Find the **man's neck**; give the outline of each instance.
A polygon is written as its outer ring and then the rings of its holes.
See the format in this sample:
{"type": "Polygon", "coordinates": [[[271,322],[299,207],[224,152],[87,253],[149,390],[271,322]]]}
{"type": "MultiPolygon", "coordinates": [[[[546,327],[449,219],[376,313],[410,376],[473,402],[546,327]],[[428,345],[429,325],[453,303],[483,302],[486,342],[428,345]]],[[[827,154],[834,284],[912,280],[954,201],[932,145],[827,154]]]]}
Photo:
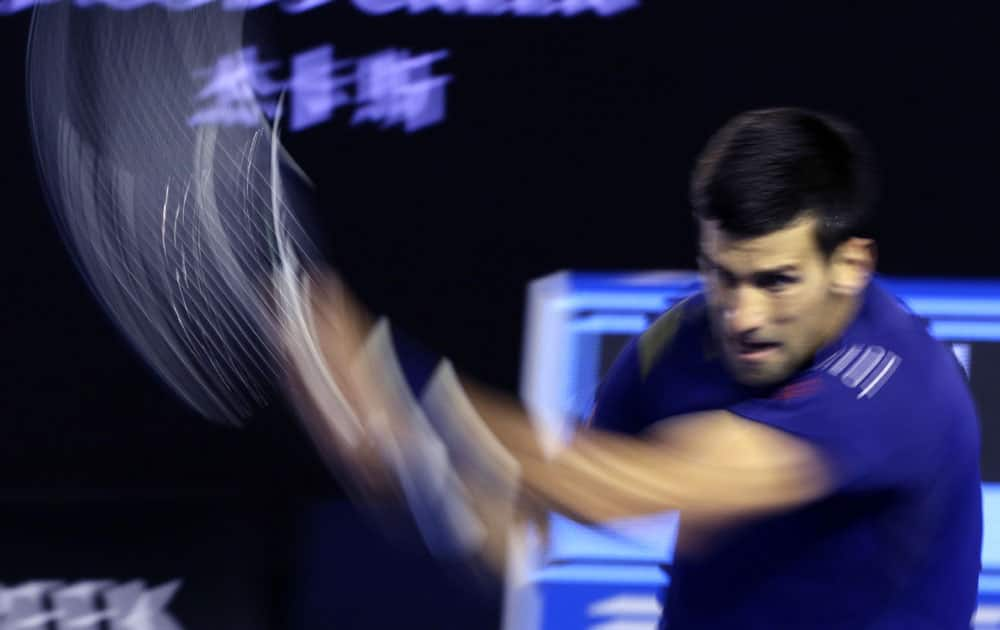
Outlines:
{"type": "Polygon", "coordinates": [[[864,291],[856,295],[844,297],[836,300],[832,306],[827,328],[822,341],[816,349],[816,353],[838,339],[856,318],[864,300],[864,291]]]}

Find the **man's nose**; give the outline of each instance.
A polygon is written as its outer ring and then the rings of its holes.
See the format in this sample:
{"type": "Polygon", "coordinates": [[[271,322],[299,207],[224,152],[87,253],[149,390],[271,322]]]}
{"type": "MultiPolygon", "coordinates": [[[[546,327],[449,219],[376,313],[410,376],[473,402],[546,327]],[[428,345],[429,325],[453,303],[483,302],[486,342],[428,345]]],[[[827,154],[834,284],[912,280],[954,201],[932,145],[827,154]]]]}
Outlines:
{"type": "Polygon", "coordinates": [[[728,297],[724,312],[727,332],[731,335],[738,336],[748,334],[764,326],[766,318],[766,311],[765,298],[758,291],[751,287],[738,287],[733,289],[728,297]]]}

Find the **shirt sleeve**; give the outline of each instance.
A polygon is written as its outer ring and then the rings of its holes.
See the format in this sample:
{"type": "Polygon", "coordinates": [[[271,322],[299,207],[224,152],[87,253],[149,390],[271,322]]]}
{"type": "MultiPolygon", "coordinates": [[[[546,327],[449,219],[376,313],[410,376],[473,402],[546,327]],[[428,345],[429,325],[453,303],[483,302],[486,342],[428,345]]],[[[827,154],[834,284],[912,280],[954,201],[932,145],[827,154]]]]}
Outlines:
{"type": "Polygon", "coordinates": [[[888,380],[875,396],[859,387],[844,383],[842,378],[820,371],[811,371],[765,397],[747,399],[730,406],[727,410],[741,417],[773,427],[806,441],[815,447],[825,459],[839,488],[877,489],[891,487],[905,481],[918,468],[916,462],[934,450],[920,422],[907,426],[906,419],[917,413],[898,377],[888,380]]]}
{"type": "Polygon", "coordinates": [[[630,434],[638,432],[640,419],[639,414],[640,380],[637,343],[639,338],[630,341],[616,359],[599,387],[593,409],[587,424],[591,428],[630,434]]]}
{"type": "Polygon", "coordinates": [[[588,423],[590,427],[633,435],[638,434],[645,430],[651,421],[657,421],[667,416],[662,409],[653,410],[657,405],[652,399],[652,388],[647,383],[651,378],[659,389],[670,386],[674,379],[666,378],[660,368],[678,360],[674,354],[679,340],[690,334],[688,327],[692,313],[698,314],[697,300],[686,298],[674,304],[663,313],[641,334],[630,341],[616,359],[598,390],[595,406],[588,423]]]}

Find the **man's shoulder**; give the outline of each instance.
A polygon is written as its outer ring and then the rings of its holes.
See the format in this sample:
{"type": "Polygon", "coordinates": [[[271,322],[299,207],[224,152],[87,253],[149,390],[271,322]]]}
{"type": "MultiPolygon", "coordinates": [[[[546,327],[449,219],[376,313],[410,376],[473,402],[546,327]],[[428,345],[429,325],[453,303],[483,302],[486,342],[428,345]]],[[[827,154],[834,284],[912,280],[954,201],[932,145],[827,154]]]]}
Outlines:
{"type": "Polygon", "coordinates": [[[931,333],[926,322],[907,308],[898,298],[879,286],[875,286],[870,296],[864,320],[836,352],[817,365],[818,370],[844,387],[856,393],[858,399],[874,400],[882,389],[891,381],[898,381],[897,389],[907,390],[909,399],[922,398],[921,393],[928,394],[939,392],[942,386],[951,383],[961,386],[963,379],[952,378],[962,374],[962,369],[946,343],[935,338],[931,333]]]}
{"type": "Polygon", "coordinates": [[[909,437],[939,435],[955,422],[975,423],[975,413],[964,370],[948,344],[932,336],[925,322],[911,312],[890,293],[881,289],[875,297],[874,308],[869,308],[862,325],[855,327],[834,352],[815,365],[806,378],[818,394],[818,412],[835,416],[828,419],[835,426],[866,434],[883,430],[909,434],[909,437]]]}

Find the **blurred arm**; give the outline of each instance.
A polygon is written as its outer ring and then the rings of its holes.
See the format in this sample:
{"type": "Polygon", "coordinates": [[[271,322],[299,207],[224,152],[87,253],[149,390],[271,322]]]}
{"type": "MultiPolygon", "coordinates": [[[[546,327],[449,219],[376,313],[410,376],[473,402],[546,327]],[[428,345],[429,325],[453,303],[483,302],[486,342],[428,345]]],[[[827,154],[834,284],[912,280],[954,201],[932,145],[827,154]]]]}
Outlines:
{"type": "MultiPolygon", "coordinates": [[[[529,416],[513,398],[461,380],[450,368],[438,370],[420,404],[422,414],[414,414],[398,379],[386,379],[386,374],[399,371],[390,352],[381,352],[352,367],[370,327],[364,313],[342,289],[329,285],[306,300],[314,324],[302,329],[315,341],[319,363],[293,359],[292,366],[311,386],[301,393],[314,400],[312,421],[319,448],[344,461],[361,479],[395,478],[405,483],[412,476],[399,472],[412,464],[424,477],[458,480],[464,488],[456,499],[471,505],[488,531],[486,538],[502,546],[503,534],[514,521],[557,511],[582,522],[597,523],[673,509],[684,510],[686,522],[720,524],[728,520],[788,509],[824,495],[832,482],[818,453],[807,443],[785,433],[723,411],[709,411],[662,421],[637,438],[584,427],[570,445],[554,458],[546,458],[529,416]],[[320,406],[330,385],[339,389],[341,404],[320,406]],[[444,449],[421,447],[434,442],[426,428],[427,421],[444,444],[444,449]],[[304,378],[311,371],[322,372],[323,378],[304,378]]],[[[429,506],[434,499],[422,494],[416,498],[429,506]]],[[[440,484],[442,494],[455,483],[440,484]]],[[[292,336],[290,347],[303,345],[292,336]]]]}
{"type": "Polygon", "coordinates": [[[511,399],[466,383],[465,387],[479,415],[519,463],[523,489],[529,499],[581,521],[596,523],[679,508],[693,521],[701,516],[715,521],[789,509],[815,499],[829,491],[831,481],[820,456],[808,443],[778,430],[739,417],[727,411],[709,411],[672,418],[655,425],[641,437],[630,437],[583,427],[568,447],[550,461],[543,456],[527,414],[511,399]]]}

